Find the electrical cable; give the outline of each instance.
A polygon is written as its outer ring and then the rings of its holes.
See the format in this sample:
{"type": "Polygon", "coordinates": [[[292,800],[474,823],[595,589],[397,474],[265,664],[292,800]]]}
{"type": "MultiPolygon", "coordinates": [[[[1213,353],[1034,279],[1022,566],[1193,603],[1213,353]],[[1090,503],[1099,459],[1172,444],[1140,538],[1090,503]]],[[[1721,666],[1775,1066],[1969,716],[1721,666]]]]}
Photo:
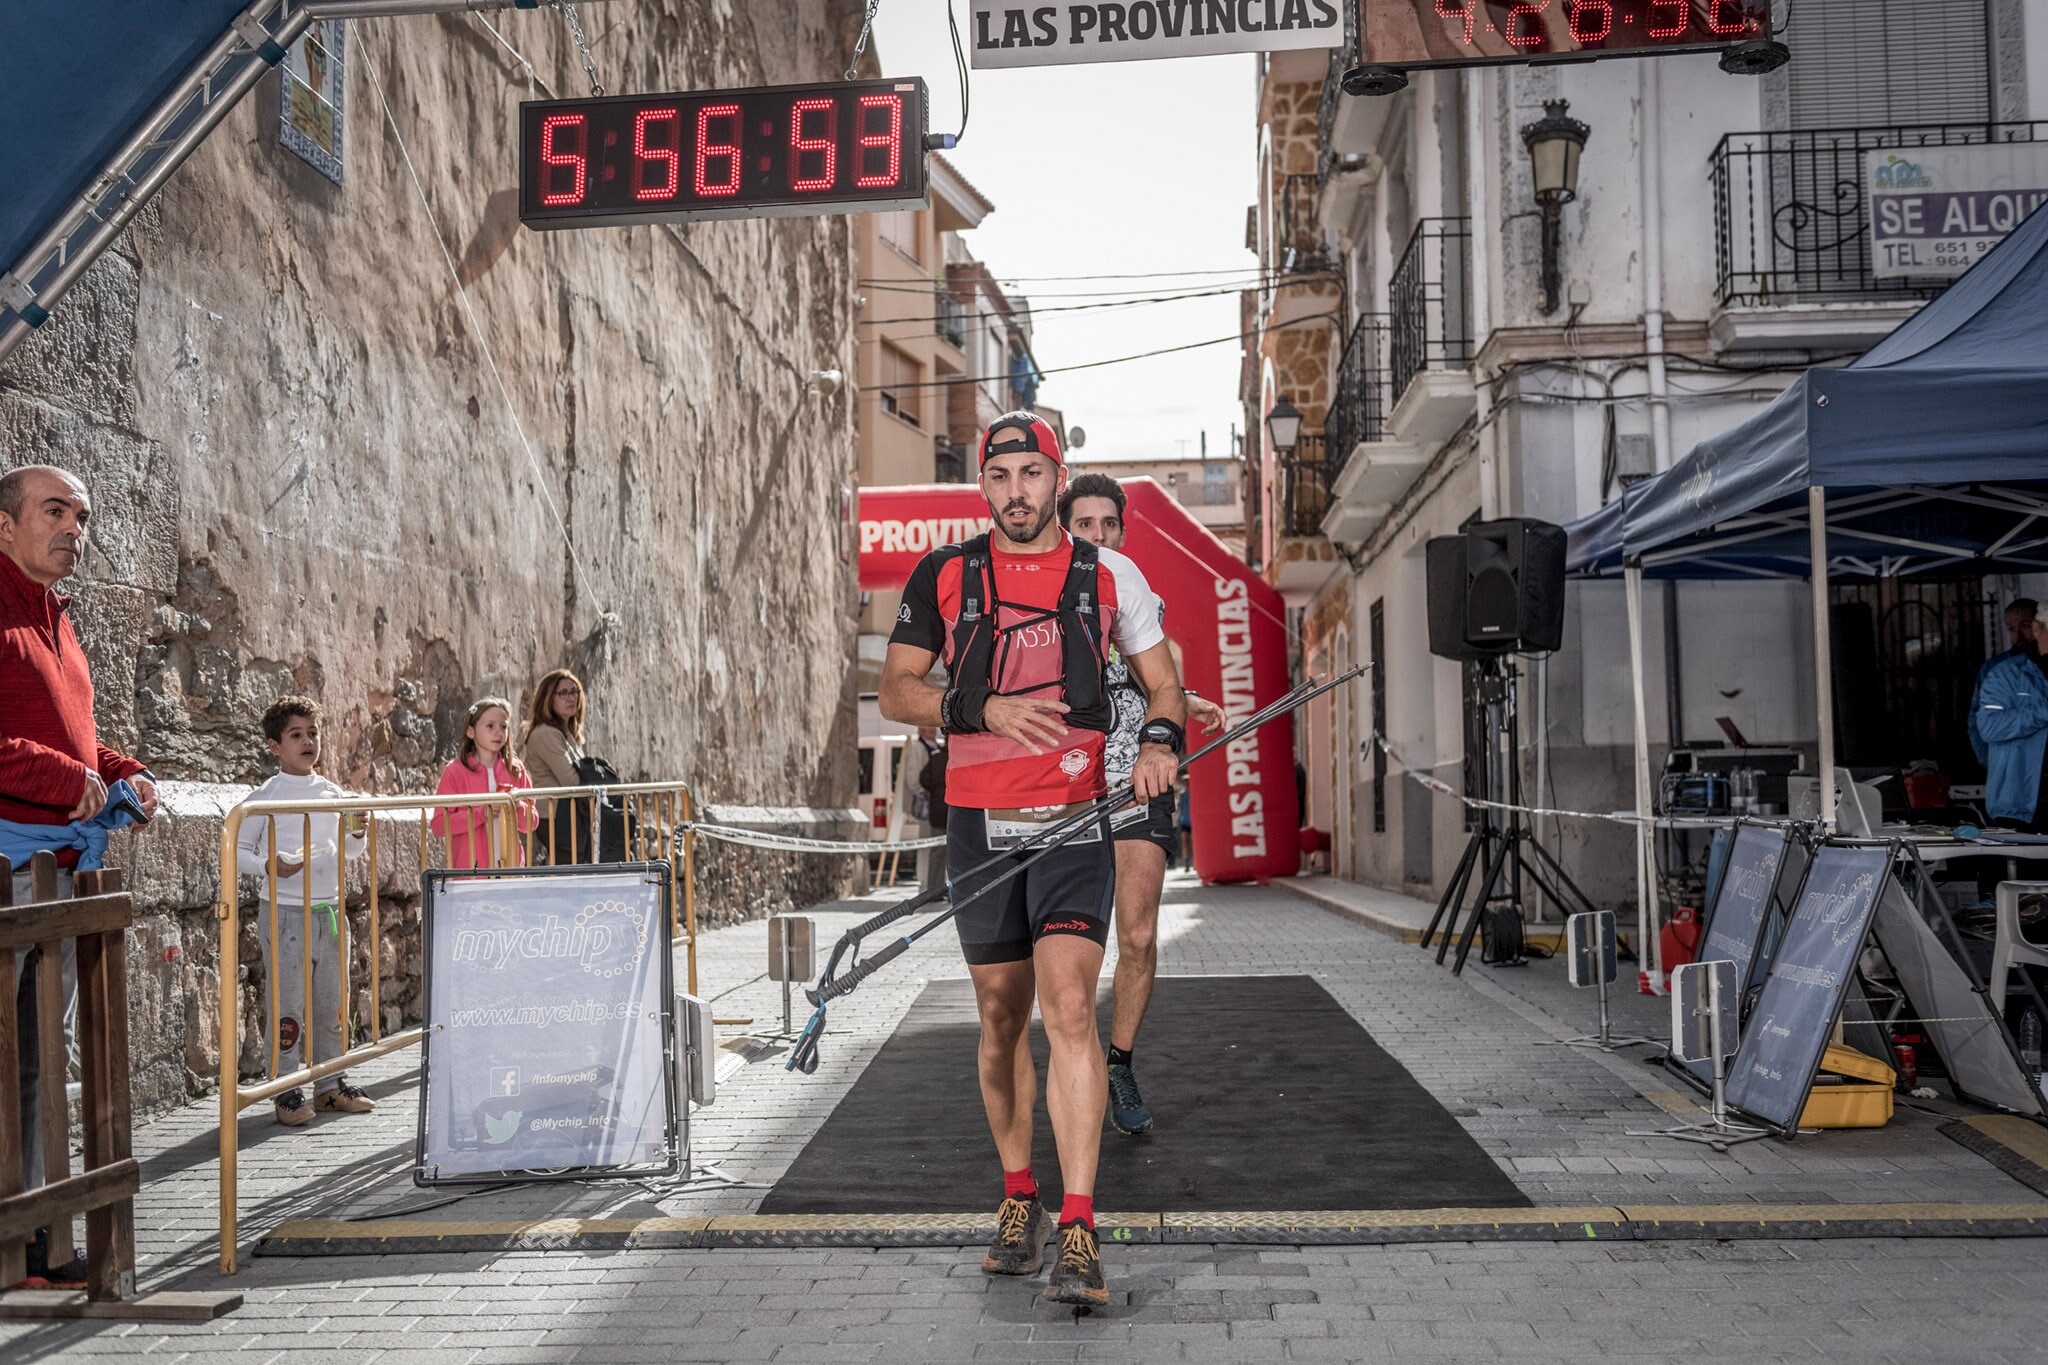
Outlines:
{"type": "MultiPolygon", "coordinates": [[[[1235,295],[1242,292],[1234,287],[1181,294],[1168,294],[1092,303],[1066,304],[1027,310],[1033,319],[1049,314],[1098,310],[1115,310],[1235,295]]],[[[857,326],[879,326],[947,321],[950,315],[932,315],[859,319],[857,326]]]]}
{"type": "MultiPolygon", "coordinates": [[[[1334,320],[1335,314],[1316,314],[1233,335],[1096,361],[1049,368],[1033,366],[1039,376],[1086,370],[1234,342],[1240,342],[1288,327],[1334,320]]],[[[913,383],[864,386],[858,391],[867,392],[941,388],[987,383],[1008,382],[1010,374],[957,376],[942,380],[920,381],[913,383]]]]}
{"type": "Polygon", "coordinates": [[[965,55],[957,23],[954,0],[947,0],[947,17],[959,81],[961,109],[961,119],[959,128],[953,136],[951,145],[957,145],[964,136],[969,121],[970,87],[969,65],[965,55]]]}
{"type": "Polygon", "coordinates": [[[362,57],[385,119],[418,198],[435,243],[441,253],[473,335],[535,477],[536,488],[555,523],[568,552],[574,574],[594,603],[601,604],[601,614],[610,615],[610,606],[597,591],[547,483],[548,479],[515,405],[507,383],[498,366],[487,335],[445,239],[408,148],[397,125],[368,42],[362,43],[362,57]]]}
{"type": "MultiPolygon", "coordinates": [[[[1282,276],[1250,276],[1234,288],[1239,291],[1252,288],[1279,287],[1335,279],[1333,272],[1291,272],[1282,276]]],[[[1060,291],[1033,291],[1034,297],[1058,299],[1089,298],[1127,298],[1143,296],[1145,291],[1138,289],[1060,291]]],[[[930,294],[935,286],[924,283],[910,284],[899,280],[865,280],[860,286],[870,292],[888,293],[930,294]]],[[[1188,285],[1189,291],[1225,288],[1214,281],[1188,285]]]]}

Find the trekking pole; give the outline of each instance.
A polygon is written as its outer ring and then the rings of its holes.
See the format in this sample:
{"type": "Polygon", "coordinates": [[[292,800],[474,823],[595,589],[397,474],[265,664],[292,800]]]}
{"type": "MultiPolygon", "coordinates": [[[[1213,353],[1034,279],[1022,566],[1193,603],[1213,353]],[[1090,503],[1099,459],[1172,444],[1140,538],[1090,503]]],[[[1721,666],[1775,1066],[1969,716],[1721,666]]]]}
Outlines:
{"type": "MultiPolygon", "coordinates": [[[[847,994],[934,929],[952,919],[959,912],[1075,838],[1092,825],[1133,800],[1134,788],[1127,781],[1087,808],[1029,837],[1018,846],[995,854],[960,876],[964,882],[1028,848],[1029,855],[922,925],[887,945],[871,957],[857,960],[844,977],[836,976],[838,964],[867,934],[916,912],[951,890],[952,880],[888,909],[849,930],[840,937],[816,986],[804,992],[816,1009],[792,1048],[784,1069],[812,1074],[818,1065],[818,1039],[822,1034],[828,1002],[847,994]]],[[[1321,683],[1307,679],[1177,763],[1177,773],[1183,773],[1196,761],[1367,672],[1373,666],[1366,663],[1321,683]]]]}

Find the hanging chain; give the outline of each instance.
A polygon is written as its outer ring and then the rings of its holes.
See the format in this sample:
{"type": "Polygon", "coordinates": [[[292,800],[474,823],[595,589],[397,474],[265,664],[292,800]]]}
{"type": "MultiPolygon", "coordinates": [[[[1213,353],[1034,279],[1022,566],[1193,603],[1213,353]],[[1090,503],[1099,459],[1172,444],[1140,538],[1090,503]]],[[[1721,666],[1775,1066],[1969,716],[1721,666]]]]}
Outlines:
{"type": "Polygon", "coordinates": [[[855,43],[849,65],[844,74],[845,78],[850,81],[857,78],[859,60],[866,47],[881,0],[868,0],[863,23],[855,43]]]}
{"type": "Polygon", "coordinates": [[[591,85],[592,94],[595,98],[604,94],[575,4],[562,0],[554,0],[555,5],[564,15],[583,66],[591,85]]]}

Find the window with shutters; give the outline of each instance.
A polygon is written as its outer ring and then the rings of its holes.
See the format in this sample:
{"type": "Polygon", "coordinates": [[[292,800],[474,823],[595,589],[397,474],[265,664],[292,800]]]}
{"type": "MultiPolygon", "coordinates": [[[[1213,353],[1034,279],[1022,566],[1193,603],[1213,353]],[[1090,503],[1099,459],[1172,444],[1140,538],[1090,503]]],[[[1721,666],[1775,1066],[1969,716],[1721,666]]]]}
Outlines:
{"type": "Polygon", "coordinates": [[[1988,4],[1983,0],[1967,0],[1930,7],[1921,0],[1805,0],[1793,5],[1783,38],[1795,56],[1787,68],[1791,128],[1810,129],[1989,121],[1992,105],[1988,4]]]}
{"type": "Polygon", "coordinates": [[[923,378],[922,367],[912,356],[884,340],[880,347],[878,385],[881,407],[887,412],[914,426],[921,425],[920,415],[922,390],[918,387],[923,378]]]}

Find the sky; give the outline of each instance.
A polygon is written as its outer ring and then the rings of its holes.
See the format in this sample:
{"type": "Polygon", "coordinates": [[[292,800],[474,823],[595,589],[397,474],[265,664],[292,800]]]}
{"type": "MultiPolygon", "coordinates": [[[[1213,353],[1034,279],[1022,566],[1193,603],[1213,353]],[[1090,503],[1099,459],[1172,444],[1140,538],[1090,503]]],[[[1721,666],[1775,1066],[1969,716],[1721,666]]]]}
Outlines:
{"type": "MultiPolygon", "coordinates": [[[[1076,459],[1139,459],[1197,455],[1204,432],[1212,457],[1230,453],[1229,430],[1243,419],[1236,393],[1240,360],[1237,288],[1254,276],[1257,258],[1243,246],[1246,207],[1256,196],[1255,58],[1243,55],[971,71],[970,120],[960,146],[943,154],[996,208],[963,239],[970,250],[1033,304],[1035,357],[1046,370],[1227,336],[1231,341],[1173,355],[1046,377],[1038,397],[1087,434],[1076,459]],[[1214,296],[1152,305],[1051,312],[1062,305],[1113,303],[1133,293],[1210,291],[1214,296]],[[1169,272],[1213,272],[1151,279],[1055,279],[1051,277],[1169,272]]],[[[874,41],[885,75],[922,75],[930,90],[930,128],[937,133],[958,129],[960,100],[944,0],[881,0],[874,41]]],[[[954,0],[963,40],[971,43],[969,0],[954,0]]]]}

